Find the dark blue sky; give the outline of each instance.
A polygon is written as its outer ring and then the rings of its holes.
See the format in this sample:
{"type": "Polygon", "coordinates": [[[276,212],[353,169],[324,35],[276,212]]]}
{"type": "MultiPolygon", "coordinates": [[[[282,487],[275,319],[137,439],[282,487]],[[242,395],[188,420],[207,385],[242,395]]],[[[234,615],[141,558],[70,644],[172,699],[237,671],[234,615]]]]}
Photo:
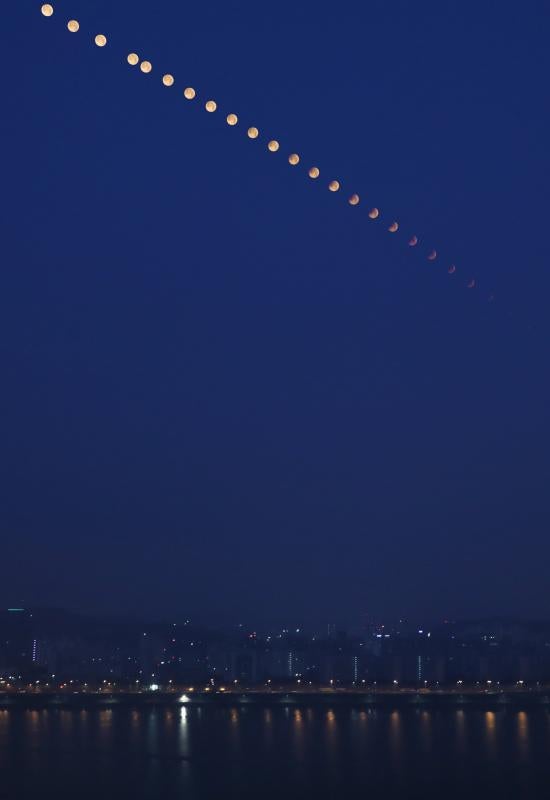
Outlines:
{"type": "Polygon", "coordinates": [[[145,0],[58,0],[51,20],[39,15],[40,3],[20,0],[2,11],[2,259],[0,292],[2,597],[6,601],[155,616],[184,615],[211,621],[282,619],[356,621],[363,615],[454,617],[494,613],[549,616],[550,500],[548,335],[550,123],[550,13],[547,2],[365,1],[329,3],[145,0]],[[371,204],[423,238],[416,252],[366,216],[371,204]],[[244,134],[252,123],[282,143],[277,155],[244,134]],[[131,49],[153,62],[149,77],[124,63],[131,49]],[[312,182],[304,172],[311,162],[321,166],[323,181],[312,182]],[[325,189],[328,177],[339,177],[344,191],[334,196],[325,189]],[[220,113],[207,115],[202,106],[208,95],[219,101],[220,113]],[[177,83],[170,91],[159,82],[162,72],[173,72],[177,83]],[[96,32],[108,34],[108,46],[100,51],[91,41],[96,32]],[[201,101],[186,102],[181,90],[194,85],[201,101]],[[347,207],[346,197],[355,190],[363,197],[359,208],[347,207]],[[74,17],[82,23],[79,34],[68,34],[65,22],[74,17]],[[305,160],[295,169],[284,160],[294,150],[305,160]],[[433,244],[442,258],[433,265],[424,258],[433,244]],[[241,124],[229,129],[223,119],[232,110],[241,124]],[[475,291],[464,288],[470,275],[478,279],[475,291]]]}

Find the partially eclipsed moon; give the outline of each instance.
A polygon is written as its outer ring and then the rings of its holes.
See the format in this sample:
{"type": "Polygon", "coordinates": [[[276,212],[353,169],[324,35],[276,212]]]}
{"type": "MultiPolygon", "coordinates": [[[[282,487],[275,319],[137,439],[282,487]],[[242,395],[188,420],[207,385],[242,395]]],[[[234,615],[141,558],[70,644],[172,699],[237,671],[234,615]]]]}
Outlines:
{"type": "Polygon", "coordinates": [[[388,231],[393,233],[397,231],[399,227],[398,223],[395,221],[388,227],[388,231]]]}
{"type": "Polygon", "coordinates": [[[359,204],[360,199],[358,194],[354,194],[349,197],[348,202],[350,205],[355,206],[359,204]]]}
{"type": "Polygon", "coordinates": [[[315,179],[319,178],[320,172],[319,168],[315,167],[311,167],[308,173],[310,178],[315,179]]]}
{"type": "Polygon", "coordinates": [[[416,235],[413,235],[409,241],[408,244],[412,247],[416,246],[418,242],[418,239],[416,235]]]}
{"type": "Polygon", "coordinates": [[[437,256],[437,252],[435,249],[431,251],[428,256],[428,260],[432,261],[436,260],[437,256]]]}
{"type": "Polygon", "coordinates": [[[454,274],[456,270],[456,266],[454,265],[450,265],[448,269],[448,273],[450,274],[454,274]]]}
{"type": "Polygon", "coordinates": [[[337,180],[333,180],[329,183],[328,187],[331,192],[336,192],[340,189],[340,185],[338,181],[337,180]]]}
{"type": "Polygon", "coordinates": [[[95,38],[95,44],[99,47],[103,47],[107,44],[107,40],[106,36],[102,34],[98,34],[95,38]]]}
{"type": "Polygon", "coordinates": [[[475,279],[471,279],[467,284],[467,288],[473,288],[476,286],[476,282],[475,279]]]}
{"type": "Polygon", "coordinates": [[[374,219],[373,220],[378,218],[380,212],[379,211],[377,208],[373,208],[369,211],[368,215],[370,219],[374,219]]]}

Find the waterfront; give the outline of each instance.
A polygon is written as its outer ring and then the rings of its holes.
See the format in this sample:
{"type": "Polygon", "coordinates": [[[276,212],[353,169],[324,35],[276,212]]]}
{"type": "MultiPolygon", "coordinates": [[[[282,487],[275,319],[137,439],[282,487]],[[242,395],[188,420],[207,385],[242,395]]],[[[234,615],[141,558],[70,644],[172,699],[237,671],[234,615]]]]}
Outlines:
{"type": "Polygon", "coordinates": [[[269,707],[258,703],[247,705],[197,705],[74,709],[0,710],[0,797],[4,800],[26,800],[37,795],[53,800],[69,798],[150,798],[200,800],[228,796],[251,798],[426,798],[545,798],[550,780],[550,714],[546,708],[486,710],[478,708],[432,709],[351,708],[340,704],[269,707]]]}

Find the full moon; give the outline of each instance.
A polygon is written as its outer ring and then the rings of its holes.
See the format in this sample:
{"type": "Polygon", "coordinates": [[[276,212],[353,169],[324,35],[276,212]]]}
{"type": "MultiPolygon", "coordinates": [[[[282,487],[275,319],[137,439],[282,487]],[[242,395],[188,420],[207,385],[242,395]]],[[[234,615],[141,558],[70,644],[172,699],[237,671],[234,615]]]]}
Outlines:
{"type": "Polygon", "coordinates": [[[151,62],[147,61],[143,61],[140,66],[141,71],[146,74],[151,72],[152,70],[152,66],[151,62]]]}
{"type": "Polygon", "coordinates": [[[275,152],[279,150],[279,145],[278,141],[275,140],[271,140],[268,144],[268,148],[271,152],[275,152]]]}
{"type": "Polygon", "coordinates": [[[43,4],[41,8],[41,12],[45,17],[49,17],[53,15],[54,11],[53,6],[50,4],[43,4]]]}
{"type": "Polygon", "coordinates": [[[134,66],[138,64],[139,60],[139,56],[135,53],[130,53],[127,58],[128,63],[132,66],[134,66]]]}
{"type": "Polygon", "coordinates": [[[184,96],[187,100],[191,100],[195,98],[196,95],[196,91],[191,87],[187,87],[184,91],[184,96]]]}
{"type": "Polygon", "coordinates": [[[216,111],[217,107],[216,101],[210,100],[206,102],[205,107],[206,110],[211,113],[216,111]]]}
{"type": "Polygon", "coordinates": [[[290,165],[296,165],[299,163],[300,159],[299,155],[295,153],[294,153],[289,156],[288,160],[290,165]]]}
{"type": "Polygon", "coordinates": [[[328,185],[329,190],[332,192],[336,192],[339,190],[340,186],[339,182],[336,180],[332,180],[328,185]]]}
{"type": "Polygon", "coordinates": [[[369,212],[368,214],[369,218],[373,219],[373,220],[378,218],[380,212],[379,211],[377,208],[372,208],[369,212]]]}
{"type": "Polygon", "coordinates": [[[315,179],[319,177],[320,173],[320,172],[319,168],[315,167],[311,167],[308,173],[310,178],[315,179]]]}
{"type": "Polygon", "coordinates": [[[102,34],[98,34],[95,38],[95,44],[99,47],[103,47],[107,44],[107,40],[106,36],[102,34]]]}
{"type": "Polygon", "coordinates": [[[247,132],[248,137],[252,139],[256,139],[258,137],[259,133],[258,129],[255,127],[250,127],[247,132]]]}
{"type": "Polygon", "coordinates": [[[68,30],[71,32],[78,32],[78,31],[80,27],[79,22],[76,20],[70,20],[67,25],[68,30]]]}
{"type": "Polygon", "coordinates": [[[236,114],[232,113],[231,113],[227,116],[226,121],[229,126],[233,126],[237,125],[238,121],[238,118],[236,114]]]}
{"type": "Polygon", "coordinates": [[[163,84],[168,87],[174,86],[173,85],[175,81],[174,78],[171,74],[165,74],[162,79],[163,84]]]}
{"type": "Polygon", "coordinates": [[[349,204],[353,206],[358,205],[360,199],[358,194],[352,194],[348,200],[349,204]]]}

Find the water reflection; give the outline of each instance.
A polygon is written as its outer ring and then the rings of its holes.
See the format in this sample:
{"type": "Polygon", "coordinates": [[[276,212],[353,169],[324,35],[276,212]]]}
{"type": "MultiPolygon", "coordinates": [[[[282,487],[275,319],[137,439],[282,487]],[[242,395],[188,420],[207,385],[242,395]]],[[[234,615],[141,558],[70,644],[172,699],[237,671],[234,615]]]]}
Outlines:
{"type": "Polygon", "coordinates": [[[189,709],[182,705],[179,710],[178,746],[179,755],[186,757],[189,755],[189,722],[188,718],[189,714],[189,709]]]}
{"type": "MultiPolygon", "coordinates": [[[[484,770],[490,772],[495,797],[523,797],[534,800],[547,796],[530,792],[535,778],[543,786],[550,786],[550,716],[541,708],[526,712],[503,707],[490,711],[473,708],[377,710],[339,706],[331,697],[332,706],[249,706],[245,712],[238,707],[208,707],[176,706],[166,709],[121,709],[0,712],[0,765],[14,783],[24,772],[36,777],[28,796],[61,796],[51,790],[57,774],[73,781],[71,796],[115,800],[116,792],[102,791],[101,786],[128,787],[128,795],[137,800],[166,797],[188,800],[228,796],[274,800],[286,797],[377,797],[432,800],[477,796],[472,787],[484,770]]],[[[16,790],[6,792],[5,797],[17,797],[16,790]]]]}
{"type": "Polygon", "coordinates": [[[457,749],[460,755],[464,755],[466,751],[466,716],[463,709],[458,709],[455,714],[456,726],[456,741],[457,749]]]}
{"type": "Polygon", "coordinates": [[[421,739],[423,750],[427,753],[432,750],[432,713],[426,710],[420,711],[420,719],[421,739]]]}
{"type": "Polygon", "coordinates": [[[265,747],[268,752],[273,744],[273,712],[270,708],[266,708],[263,713],[263,726],[265,747]]]}
{"type": "Polygon", "coordinates": [[[517,713],[517,735],[518,747],[522,761],[528,760],[529,750],[529,726],[528,715],[524,710],[517,713]]]}
{"type": "Polygon", "coordinates": [[[485,737],[487,746],[487,750],[490,757],[494,758],[496,754],[496,714],[492,711],[487,711],[484,716],[485,728],[485,737]]]}
{"type": "Polygon", "coordinates": [[[401,749],[402,737],[402,724],[400,712],[394,709],[390,716],[390,741],[393,753],[396,758],[399,759],[401,749]]]}
{"type": "Polygon", "coordinates": [[[304,721],[303,712],[299,709],[295,709],[293,719],[293,742],[298,759],[302,760],[305,752],[305,742],[304,721]]]}
{"type": "Polygon", "coordinates": [[[327,763],[333,775],[336,775],[338,770],[338,727],[335,713],[331,708],[326,712],[325,721],[326,719],[325,730],[325,740],[327,763]]]}
{"type": "Polygon", "coordinates": [[[240,711],[236,708],[232,708],[230,712],[230,740],[233,751],[236,757],[240,754],[241,745],[240,726],[240,711]]]}
{"type": "Polygon", "coordinates": [[[71,736],[72,734],[74,722],[74,712],[67,710],[63,709],[59,712],[60,714],[60,726],[63,733],[68,736],[71,736]]]}

